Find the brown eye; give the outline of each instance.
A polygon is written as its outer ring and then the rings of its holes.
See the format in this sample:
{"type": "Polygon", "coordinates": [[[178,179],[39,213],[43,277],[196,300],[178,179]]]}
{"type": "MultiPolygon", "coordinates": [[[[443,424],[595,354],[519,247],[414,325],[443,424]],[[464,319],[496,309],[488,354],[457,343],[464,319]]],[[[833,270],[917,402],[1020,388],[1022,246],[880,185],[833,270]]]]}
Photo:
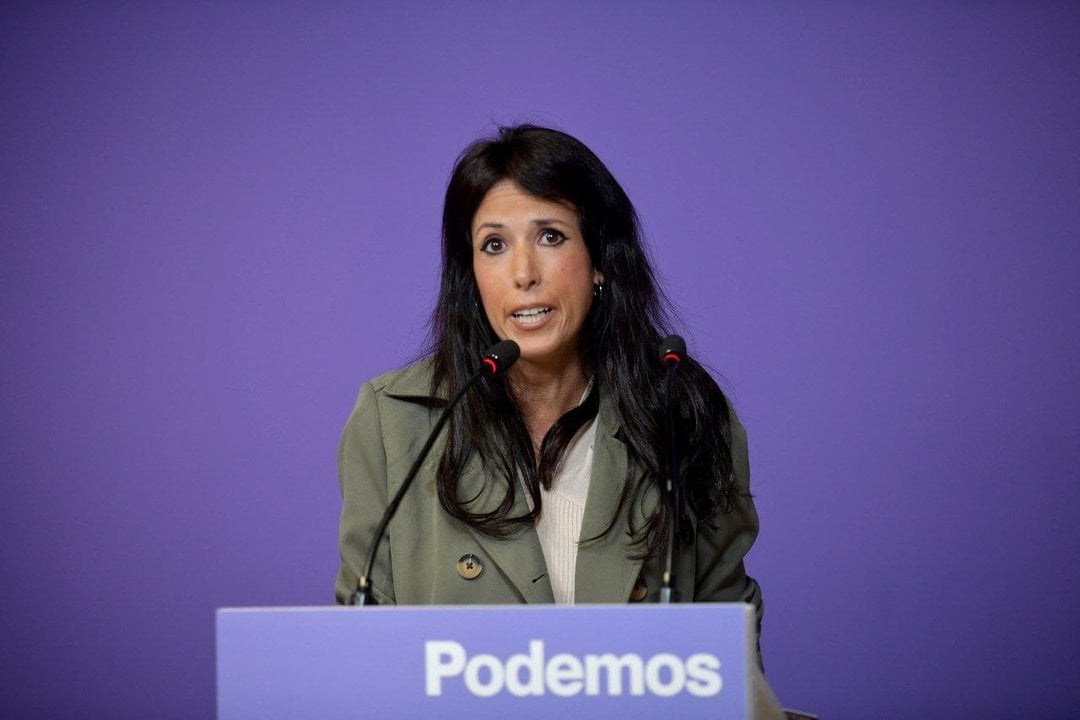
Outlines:
{"type": "Polygon", "coordinates": [[[480,251],[489,254],[499,254],[506,248],[503,240],[496,237],[486,239],[481,245],[480,251]]]}
{"type": "Polygon", "coordinates": [[[546,228],[541,231],[540,238],[541,242],[548,245],[557,245],[566,240],[566,235],[556,229],[546,228]]]}

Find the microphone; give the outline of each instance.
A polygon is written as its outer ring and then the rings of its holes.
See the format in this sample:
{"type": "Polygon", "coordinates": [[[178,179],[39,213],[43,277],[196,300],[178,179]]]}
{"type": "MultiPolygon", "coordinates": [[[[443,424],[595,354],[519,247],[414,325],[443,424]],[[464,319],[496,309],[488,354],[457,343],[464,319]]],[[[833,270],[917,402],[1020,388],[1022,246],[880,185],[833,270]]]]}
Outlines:
{"type": "Polygon", "coordinates": [[[520,348],[517,343],[511,340],[503,340],[490,347],[481,360],[487,375],[492,376],[509,369],[520,358],[520,348]]]}
{"type": "Polygon", "coordinates": [[[363,573],[358,579],[356,592],[353,597],[353,605],[378,605],[370,593],[371,587],[370,578],[379,545],[405,494],[417,475],[424,460],[430,451],[438,435],[448,420],[452,411],[472,386],[483,376],[493,376],[506,371],[520,358],[520,347],[513,340],[504,340],[493,345],[483,355],[479,368],[463,385],[450,400],[432,430],[400,487],[385,510],[376,531],[363,573]]]}
{"type": "Polygon", "coordinates": [[[678,478],[678,465],[675,422],[672,395],[675,373],[680,364],[686,357],[686,344],[681,336],[672,334],[666,337],[660,345],[659,356],[661,363],[667,367],[667,376],[665,400],[668,431],[668,465],[665,492],[669,505],[670,516],[664,566],[659,599],[660,603],[678,602],[677,592],[673,592],[675,577],[673,565],[678,543],[678,529],[681,506],[678,478]]]}
{"type": "Polygon", "coordinates": [[[686,355],[686,345],[684,339],[678,335],[670,335],[664,339],[660,346],[659,356],[662,364],[670,368],[679,365],[686,355]]]}

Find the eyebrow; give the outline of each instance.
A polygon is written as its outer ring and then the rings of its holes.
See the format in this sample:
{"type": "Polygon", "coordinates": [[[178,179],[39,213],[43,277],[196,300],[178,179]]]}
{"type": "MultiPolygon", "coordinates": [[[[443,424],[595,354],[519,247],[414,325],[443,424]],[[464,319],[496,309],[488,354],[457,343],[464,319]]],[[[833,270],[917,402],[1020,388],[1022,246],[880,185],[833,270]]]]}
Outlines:
{"type": "MultiPolygon", "coordinates": [[[[530,224],[536,226],[540,226],[557,224],[569,227],[569,223],[566,222],[557,218],[538,218],[530,221],[530,224]]],[[[485,228],[502,229],[506,227],[505,224],[493,222],[487,222],[480,225],[475,229],[478,231],[485,228]]]]}

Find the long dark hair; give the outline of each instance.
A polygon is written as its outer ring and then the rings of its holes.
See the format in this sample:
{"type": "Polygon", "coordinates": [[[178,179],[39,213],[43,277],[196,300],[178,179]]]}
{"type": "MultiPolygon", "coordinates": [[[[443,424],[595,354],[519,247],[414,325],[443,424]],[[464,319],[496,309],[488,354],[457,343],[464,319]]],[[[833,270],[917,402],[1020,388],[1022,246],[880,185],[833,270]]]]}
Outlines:
{"type": "MultiPolygon", "coordinates": [[[[453,414],[436,478],[440,504],[451,515],[493,536],[504,537],[529,524],[541,511],[540,486],[549,487],[560,460],[576,431],[597,412],[597,394],[608,396],[619,414],[620,436],[628,448],[629,464],[619,503],[604,534],[612,530],[625,503],[638,503],[650,489],[659,489],[664,466],[664,372],[656,351],[673,314],[659,289],[642,243],[636,211],[625,192],[599,158],[578,140],[560,131],[529,125],[501,128],[495,137],[474,142],[459,156],[446,191],[442,229],[443,244],[441,287],[432,322],[433,389],[456,390],[474,370],[481,352],[497,339],[483,311],[473,273],[471,225],[475,212],[494,183],[508,179],[526,192],[546,200],[568,202],[575,208],[592,264],[604,275],[604,291],[585,319],[580,346],[582,368],[594,378],[590,399],[558,420],[543,440],[538,463],[528,431],[505,380],[480,383],[453,414]],[[485,466],[506,483],[502,504],[486,513],[469,510],[472,499],[457,496],[457,480],[473,452],[478,454],[485,466]],[[510,517],[521,475],[532,500],[532,512],[510,517]]],[[[680,424],[683,487],[681,516],[709,517],[719,510],[730,510],[734,488],[729,405],[723,393],[701,366],[689,360],[680,367],[676,398],[680,424]]],[[[658,503],[642,527],[630,527],[632,542],[642,556],[654,555],[662,546],[671,514],[664,503],[658,503]]]]}

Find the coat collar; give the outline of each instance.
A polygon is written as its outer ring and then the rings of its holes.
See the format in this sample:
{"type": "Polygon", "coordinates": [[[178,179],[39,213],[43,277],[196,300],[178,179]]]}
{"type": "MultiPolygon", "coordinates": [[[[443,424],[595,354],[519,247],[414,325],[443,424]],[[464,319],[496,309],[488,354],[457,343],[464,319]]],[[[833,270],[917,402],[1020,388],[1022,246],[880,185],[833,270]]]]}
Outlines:
{"type": "MultiPolygon", "coordinates": [[[[633,553],[628,534],[632,515],[636,526],[640,528],[647,514],[639,507],[624,506],[610,532],[600,537],[611,522],[626,480],[628,463],[626,445],[619,436],[619,417],[612,399],[601,392],[589,489],[587,495],[576,567],[575,603],[623,603],[627,601],[641,570],[642,560],[629,558],[633,553]]],[[[541,546],[535,528],[529,527],[509,538],[497,539],[471,528],[474,537],[502,573],[512,582],[527,603],[553,603],[554,599],[541,546]]],[[[506,480],[497,477],[474,456],[470,459],[458,483],[459,498],[463,501],[473,499],[468,508],[474,512],[490,511],[498,506],[506,492],[506,480]]],[[[443,406],[448,398],[444,388],[431,392],[431,360],[425,360],[383,377],[385,393],[396,398],[443,406]]],[[[528,510],[524,492],[518,491],[511,511],[512,515],[525,514],[528,510]]],[[[439,443],[428,463],[433,473],[443,444],[439,443]]],[[[646,498],[646,506],[657,501],[655,497],[646,498]]]]}
{"type": "Polygon", "coordinates": [[[381,384],[388,395],[401,399],[411,399],[429,403],[438,403],[445,404],[450,396],[442,386],[432,393],[431,388],[433,361],[429,358],[412,364],[402,369],[385,374],[376,379],[376,385],[381,384]]]}

